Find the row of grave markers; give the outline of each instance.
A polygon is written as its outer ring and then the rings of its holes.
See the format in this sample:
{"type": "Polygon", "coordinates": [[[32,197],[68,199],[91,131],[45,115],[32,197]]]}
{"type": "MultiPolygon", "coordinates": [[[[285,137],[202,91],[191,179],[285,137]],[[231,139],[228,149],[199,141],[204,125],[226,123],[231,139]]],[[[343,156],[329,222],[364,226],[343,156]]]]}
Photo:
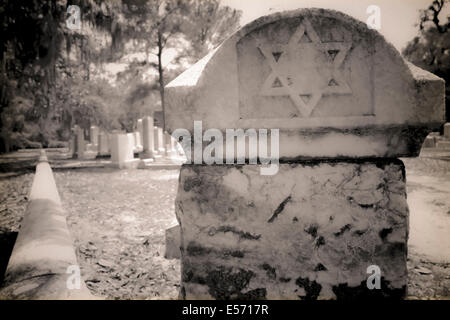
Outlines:
{"type": "Polygon", "coordinates": [[[423,148],[432,149],[436,149],[440,150],[445,149],[450,149],[450,122],[444,125],[443,129],[443,133],[441,136],[439,132],[433,132],[428,135],[425,140],[423,144],[423,148]]]}
{"type": "Polygon", "coordinates": [[[121,168],[133,166],[139,163],[140,160],[151,160],[180,157],[182,153],[181,149],[175,139],[169,134],[164,132],[162,128],[155,126],[153,118],[148,116],[138,120],[136,125],[137,131],[129,133],[119,131],[107,132],[96,126],[91,126],[89,132],[89,140],[85,140],[85,131],[76,124],[72,129],[72,135],[69,144],[69,153],[72,157],[83,160],[91,160],[100,157],[111,156],[112,164],[117,167],[121,168]],[[139,154],[139,158],[134,157],[139,154]]]}

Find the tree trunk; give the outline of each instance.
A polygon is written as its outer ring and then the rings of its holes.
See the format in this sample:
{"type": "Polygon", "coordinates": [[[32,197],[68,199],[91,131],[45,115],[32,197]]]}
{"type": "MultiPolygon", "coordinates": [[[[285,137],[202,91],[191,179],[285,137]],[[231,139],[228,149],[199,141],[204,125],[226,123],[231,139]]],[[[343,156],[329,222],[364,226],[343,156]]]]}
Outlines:
{"type": "Polygon", "coordinates": [[[159,84],[159,88],[161,103],[162,112],[163,130],[165,133],[165,109],[164,88],[164,78],[162,62],[163,45],[162,40],[162,32],[158,31],[158,64],[159,84]]]}

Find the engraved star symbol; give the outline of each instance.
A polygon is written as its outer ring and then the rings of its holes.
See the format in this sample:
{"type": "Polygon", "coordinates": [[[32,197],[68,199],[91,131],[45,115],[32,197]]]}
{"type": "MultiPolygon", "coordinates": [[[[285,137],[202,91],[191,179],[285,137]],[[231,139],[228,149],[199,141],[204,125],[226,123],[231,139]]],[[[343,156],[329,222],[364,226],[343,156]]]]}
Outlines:
{"type": "Polygon", "coordinates": [[[352,94],[351,89],[341,72],[340,68],[351,46],[351,42],[322,42],[308,20],[305,19],[297,28],[287,44],[268,44],[256,39],[257,46],[269,65],[272,72],[264,82],[260,94],[264,96],[289,96],[301,115],[309,117],[323,95],[340,94],[352,94]]]}

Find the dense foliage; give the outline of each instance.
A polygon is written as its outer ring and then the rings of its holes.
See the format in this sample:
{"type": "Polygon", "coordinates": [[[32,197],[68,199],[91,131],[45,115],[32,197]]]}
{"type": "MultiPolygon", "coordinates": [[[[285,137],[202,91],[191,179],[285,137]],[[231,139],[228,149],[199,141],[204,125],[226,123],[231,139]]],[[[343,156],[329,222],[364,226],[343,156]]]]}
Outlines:
{"type": "Polygon", "coordinates": [[[0,83],[0,152],[26,147],[57,146],[68,139],[72,125],[77,124],[87,129],[93,123],[108,130],[115,129],[131,130],[137,118],[164,107],[164,84],[236,30],[239,25],[240,13],[230,8],[219,5],[219,0],[117,0],[111,1],[89,0],[0,0],[0,58],[1,62],[0,83]],[[71,30],[66,25],[68,5],[78,5],[81,10],[81,30],[71,30]],[[171,60],[166,57],[168,52],[171,60]]]}
{"type": "Polygon", "coordinates": [[[446,113],[447,121],[450,122],[450,31],[450,16],[444,17],[443,14],[444,7],[449,4],[450,0],[437,0],[432,2],[430,6],[426,9],[421,11],[419,25],[419,35],[409,42],[407,46],[403,51],[403,55],[410,61],[416,65],[437,75],[446,81],[446,113]]]}

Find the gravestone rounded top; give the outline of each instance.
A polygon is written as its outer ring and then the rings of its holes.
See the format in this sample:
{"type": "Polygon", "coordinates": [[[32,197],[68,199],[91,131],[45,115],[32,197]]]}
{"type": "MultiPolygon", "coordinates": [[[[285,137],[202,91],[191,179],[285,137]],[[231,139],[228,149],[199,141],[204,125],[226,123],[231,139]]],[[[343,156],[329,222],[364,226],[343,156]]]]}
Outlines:
{"type": "Polygon", "coordinates": [[[444,120],[444,81],[437,77],[406,62],[391,44],[386,41],[377,31],[369,29],[365,24],[339,12],[321,9],[301,9],[262,17],[245,26],[197,63],[166,86],[167,105],[166,124],[170,132],[178,128],[185,128],[192,131],[194,120],[202,120],[203,129],[250,128],[280,129],[280,156],[288,158],[299,157],[323,157],[416,156],[423,140],[429,131],[438,127],[444,120]]]}

